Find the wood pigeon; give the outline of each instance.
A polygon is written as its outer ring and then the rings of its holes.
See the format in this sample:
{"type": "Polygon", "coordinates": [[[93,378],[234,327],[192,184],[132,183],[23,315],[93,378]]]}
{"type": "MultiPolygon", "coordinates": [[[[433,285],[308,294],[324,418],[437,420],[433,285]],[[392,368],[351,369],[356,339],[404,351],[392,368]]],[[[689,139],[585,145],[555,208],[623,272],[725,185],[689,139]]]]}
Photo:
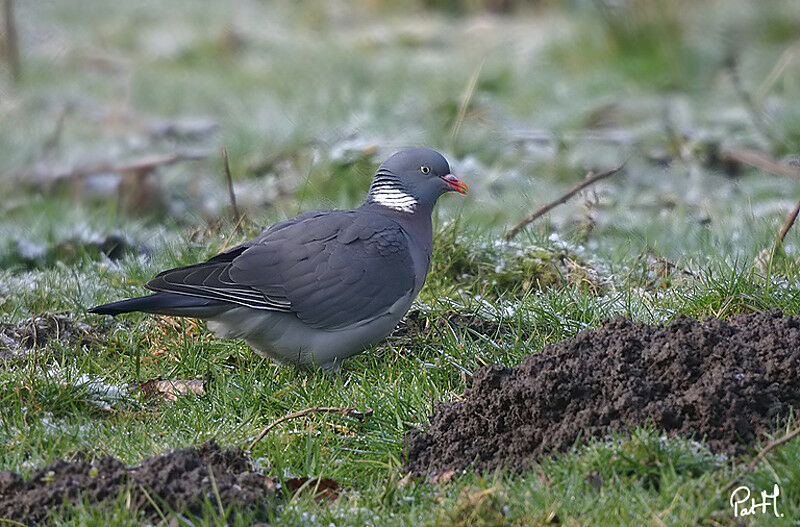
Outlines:
{"type": "Polygon", "coordinates": [[[219,337],[243,339],[260,354],[296,367],[337,372],[344,360],[384,339],[404,316],[424,284],[432,256],[432,211],[438,198],[447,191],[466,193],[468,186],[453,175],[443,155],[427,148],[413,148],[395,153],[378,168],[364,203],[355,210],[313,210],[273,225],[254,238],[200,263],[163,271],[144,286],[156,294],[93,307],[91,313],[115,315],[134,311],[204,319],[219,337]]]}

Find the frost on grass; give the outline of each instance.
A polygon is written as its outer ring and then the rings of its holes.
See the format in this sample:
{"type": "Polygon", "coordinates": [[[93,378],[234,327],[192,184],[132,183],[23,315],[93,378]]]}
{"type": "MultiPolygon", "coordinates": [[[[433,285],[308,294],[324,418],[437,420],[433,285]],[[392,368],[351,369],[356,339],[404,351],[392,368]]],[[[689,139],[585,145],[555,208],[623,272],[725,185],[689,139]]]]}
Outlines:
{"type": "Polygon", "coordinates": [[[82,347],[87,349],[101,345],[105,337],[107,329],[103,327],[94,326],[78,321],[67,315],[45,314],[14,323],[0,323],[0,358],[8,357],[44,347],[52,343],[56,343],[65,347],[82,347]]]}
{"type": "Polygon", "coordinates": [[[102,234],[86,230],[77,232],[66,238],[48,243],[40,243],[26,237],[19,237],[0,249],[0,268],[13,269],[44,269],[51,268],[62,262],[69,265],[74,265],[82,259],[97,260],[108,259],[112,261],[118,261],[129,255],[144,255],[149,253],[149,249],[133,240],[130,236],[118,233],[102,234]]]}
{"type": "Polygon", "coordinates": [[[554,286],[572,285],[602,294],[608,290],[611,282],[606,270],[586,258],[583,247],[569,243],[554,235],[541,245],[520,243],[515,241],[507,242],[499,240],[481,241],[468,240],[459,235],[456,226],[451,224],[438,234],[437,246],[447,247],[447,253],[435,259],[429,276],[440,280],[448,287],[480,292],[490,296],[511,295],[521,298],[534,291],[554,286]]]}

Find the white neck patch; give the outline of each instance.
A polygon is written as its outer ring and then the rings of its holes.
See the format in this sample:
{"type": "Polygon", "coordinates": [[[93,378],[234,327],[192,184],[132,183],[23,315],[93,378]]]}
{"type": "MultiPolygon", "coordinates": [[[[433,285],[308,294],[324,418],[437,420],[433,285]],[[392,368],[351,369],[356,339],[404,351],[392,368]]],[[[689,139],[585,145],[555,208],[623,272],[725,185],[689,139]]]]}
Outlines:
{"type": "Polygon", "coordinates": [[[371,201],[391,209],[409,213],[414,212],[418,203],[415,198],[403,191],[395,188],[377,188],[371,195],[371,201]]]}

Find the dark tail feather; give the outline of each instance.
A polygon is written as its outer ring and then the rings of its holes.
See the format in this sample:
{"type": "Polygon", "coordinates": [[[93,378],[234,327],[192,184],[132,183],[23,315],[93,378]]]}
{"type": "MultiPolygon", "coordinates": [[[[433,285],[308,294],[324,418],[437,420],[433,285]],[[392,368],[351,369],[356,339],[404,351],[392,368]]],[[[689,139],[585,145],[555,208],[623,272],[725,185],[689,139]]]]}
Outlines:
{"type": "Polygon", "coordinates": [[[115,316],[121,314],[132,312],[142,312],[175,316],[182,316],[200,318],[206,318],[214,316],[235,306],[229,303],[214,300],[169,293],[157,293],[152,295],[114,302],[94,307],[89,311],[92,313],[115,316]]]}

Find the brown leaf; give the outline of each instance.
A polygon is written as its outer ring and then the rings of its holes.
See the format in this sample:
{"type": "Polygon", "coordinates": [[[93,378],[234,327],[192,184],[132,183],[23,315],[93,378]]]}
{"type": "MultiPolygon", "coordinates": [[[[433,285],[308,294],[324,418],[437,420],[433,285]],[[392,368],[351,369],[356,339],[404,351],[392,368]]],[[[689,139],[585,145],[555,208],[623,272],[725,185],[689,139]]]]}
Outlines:
{"type": "Polygon", "coordinates": [[[203,380],[175,380],[153,379],[142,383],[132,385],[131,389],[138,389],[142,391],[143,395],[146,400],[161,398],[168,401],[176,401],[180,396],[191,393],[198,395],[203,395],[205,391],[203,380]]]}
{"type": "Polygon", "coordinates": [[[304,478],[292,478],[284,481],[285,488],[293,494],[308,492],[314,492],[314,497],[319,501],[335,501],[338,497],[340,485],[337,481],[327,478],[304,478]]]}
{"type": "Polygon", "coordinates": [[[435,475],[430,479],[430,483],[434,485],[440,484],[444,484],[452,480],[455,474],[455,470],[449,470],[439,474],[435,475]]]}
{"type": "Polygon", "coordinates": [[[265,487],[271,492],[276,492],[278,487],[278,486],[277,482],[270,477],[265,475],[264,479],[265,487]]]}

